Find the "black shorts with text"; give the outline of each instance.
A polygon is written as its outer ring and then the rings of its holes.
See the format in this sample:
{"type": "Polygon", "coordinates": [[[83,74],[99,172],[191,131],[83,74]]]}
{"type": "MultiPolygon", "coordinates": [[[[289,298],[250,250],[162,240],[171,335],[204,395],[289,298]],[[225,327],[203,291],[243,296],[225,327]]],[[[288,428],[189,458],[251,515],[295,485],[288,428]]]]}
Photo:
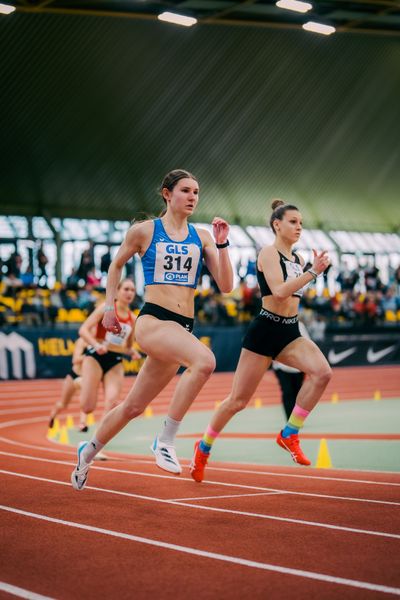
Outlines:
{"type": "Polygon", "coordinates": [[[242,347],[258,354],[275,359],[282,350],[291,342],[301,336],[298,323],[298,316],[286,317],[281,316],[266,310],[262,308],[260,312],[250,324],[243,341],[242,347]]]}

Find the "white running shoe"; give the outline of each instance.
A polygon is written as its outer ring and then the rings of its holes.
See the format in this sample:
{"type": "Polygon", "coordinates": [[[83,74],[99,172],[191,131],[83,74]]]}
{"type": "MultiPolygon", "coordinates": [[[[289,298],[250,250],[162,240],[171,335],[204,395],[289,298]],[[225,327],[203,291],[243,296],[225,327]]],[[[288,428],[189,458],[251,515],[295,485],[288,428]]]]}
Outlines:
{"type": "Polygon", "coordinates": [[[179,474],[182,472],[182,468],[177,458],[175,448],[174,446],[165,444],[165,443],[159,441],[158,436],[156,436],[154,441],[150,448],[154,455],[156,459],[156,463],[160,468],[164,470],[175,474],[179,474]]]}
{"type": "Polygon", "coordinates": [[[82,490],[85,486],[87,481],[88,476],[88,472],[92,462],[88,463],[85,462],[82,456],[82,452],[89,442],[84,441],[79,444],[77,452],[78,460],[77,464],[74,470],[71,475],[71,482],[74,489],[78,491],[82,490]]]}

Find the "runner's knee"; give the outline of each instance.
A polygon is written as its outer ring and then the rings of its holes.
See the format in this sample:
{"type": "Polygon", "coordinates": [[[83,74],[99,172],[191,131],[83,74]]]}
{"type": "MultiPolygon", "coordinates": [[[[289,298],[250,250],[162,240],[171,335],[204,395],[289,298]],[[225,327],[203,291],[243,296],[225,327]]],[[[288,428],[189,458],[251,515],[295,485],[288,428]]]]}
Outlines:
{"type": "Polygon", "coordinates": [[[138,407],[137,405],[133,404],[127,404],[125,401],[122,405],[122,409],[123,413],[125,419],[130,420],[131,420],[137,417],[141,414],[142,414],[144,410],[143,407],[138,407]]]}
{"type": "Polygon", "coordinates": [[[238,395],[231,395],[224,401],[224,405],[226,402],[226,409],[233,415],[237,413],[246,408],[250,399],[250,398],[243,394],[238,395]]]}
{"type": "Polygon", "coordinates": [[[193,366],[196,371],[203,376],[208,377],[213,373],[216,367],[216,360],[214,354],[211,352],[200,355],[193,366]]]}
{"type": "Polygon", "coordinates": [[[322,384],[326,386],[329,382],[332,376],[332,370],[328,364],[327,364],[322,367],[314,370],[316,371],[309,373],[310,378],[318,385],[322,386],[322,384]]]}
{"type": "Polygon", "coordinates": [[[329,382],[332,376],[332,371],[331,367],[327,364],[318,374],[319,378],[321,384],[323,384],[327,385],[329,382]]]}

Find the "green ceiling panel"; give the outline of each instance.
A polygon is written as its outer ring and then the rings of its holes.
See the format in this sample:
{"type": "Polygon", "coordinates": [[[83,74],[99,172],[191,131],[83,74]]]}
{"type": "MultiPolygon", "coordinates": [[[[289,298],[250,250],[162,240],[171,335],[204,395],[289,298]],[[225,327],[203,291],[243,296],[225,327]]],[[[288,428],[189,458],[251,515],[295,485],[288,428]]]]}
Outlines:
{"type": "Polygon", "coordinates": [[[21,13],[0,19],[1,143],[0,214],[35,214],[127,219],[143,211],[154,215],[162,208],[156,190],[164,174],[172,168],[186,168],[198,175],[202,191],[196,221],[209,221],[216,213],[243,224],[263,224],[268,217],[271,198],[281,197],[297,204],[303,212],[306,226],[363,230],[399,231],[400,224],[400,125],[400,46],[397,38],[351,34],[326,37],[295,31],[203,25],[189,30],[156,22],[100,17],[21,13]]]}

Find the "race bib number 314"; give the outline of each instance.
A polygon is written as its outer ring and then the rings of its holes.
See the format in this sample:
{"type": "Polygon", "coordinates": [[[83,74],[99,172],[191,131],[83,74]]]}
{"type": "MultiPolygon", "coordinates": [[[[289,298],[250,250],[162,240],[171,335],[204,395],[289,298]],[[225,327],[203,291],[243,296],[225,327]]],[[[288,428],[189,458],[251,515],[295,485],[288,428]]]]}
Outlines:
{"type": "Polygon", "coordinates": [[[200,248],[195,244],[181,244],[161,242],[157,242],[156,247],[156,255],[154,277],[154,283],[170,283],[179,285],[194,285],[195,278],[200,258],[200,248]]]}

